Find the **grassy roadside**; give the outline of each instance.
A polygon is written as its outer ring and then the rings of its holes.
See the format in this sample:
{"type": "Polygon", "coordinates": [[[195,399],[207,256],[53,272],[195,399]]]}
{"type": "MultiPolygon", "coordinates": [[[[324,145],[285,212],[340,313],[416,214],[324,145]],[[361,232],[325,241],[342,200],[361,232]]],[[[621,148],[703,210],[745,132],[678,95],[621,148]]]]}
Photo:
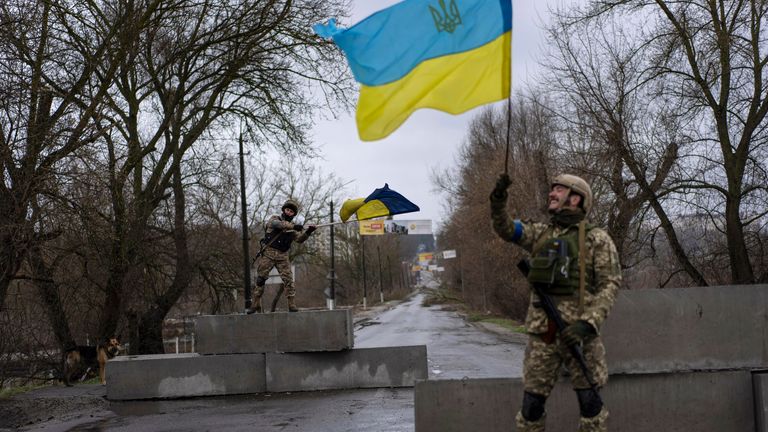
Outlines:
{"type": "Polygon", "coordinates": [[[471,322],[483,322],[495,324],[517,333],[525,334],[525,327],[517,321],[501,316],[488,315],[479,313],[471,313],[467,315],[466,319],[471,322]]]}
{"type": "Polygon", "coordinates": [[[40,385],[32,384],[20,386],[15,386],[0,388],[0,400],[4,399],[8,399],[20,394],[23,394],[33,390],[50,386],[49,384],[38,384],[40,385]]]}
{"type": "Polygon", "coordinates": [[[462,300],[454,294],[445,290],[437,289],[424,289],[425,296],[421,306],[428,307],[435,305],[449,305],[462,315],[470,322],[483,322],[498,325],[517,333],[525,334],[524,326],[520,322],[503,316],[488,314],[470,310],[462,300]]]}

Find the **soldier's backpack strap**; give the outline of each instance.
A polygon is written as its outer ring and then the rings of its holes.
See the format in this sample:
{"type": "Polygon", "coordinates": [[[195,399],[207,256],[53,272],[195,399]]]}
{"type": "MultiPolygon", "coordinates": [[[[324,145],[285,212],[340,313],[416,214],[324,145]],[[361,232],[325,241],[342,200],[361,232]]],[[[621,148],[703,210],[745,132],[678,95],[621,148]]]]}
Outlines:
{"type": "Polygon", "coordinates": [[[579,315],[583,314],[583,308],[586,280],[586,258],[585,253],[586,224],[586,220],[582,220],[579,224],[578,229],[578,244],[579,252],[578,250],[579,264],[579,315]]]}
{"type": "Polygon", "coordinates": [[[536,256],[544,247],[548,243],[552,236],[553,229],[551,227],[547,227],[535,241],[532,247],[531,252],[531,257],[536,256]]]}

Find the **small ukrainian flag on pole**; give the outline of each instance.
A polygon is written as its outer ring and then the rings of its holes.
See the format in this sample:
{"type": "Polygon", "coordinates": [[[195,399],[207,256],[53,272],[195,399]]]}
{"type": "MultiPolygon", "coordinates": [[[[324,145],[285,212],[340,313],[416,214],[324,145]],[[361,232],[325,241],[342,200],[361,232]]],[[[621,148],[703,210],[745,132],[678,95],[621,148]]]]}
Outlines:
{"type": "Polygon", "coordinates": [[[314,31],[321,37],[332,38],[345,54],[355,79],[361,84],[356,119],[360,138],[365,141],[381,140],[393,132],[418,108],[431,108],[454,114],[458,114],[484,104],[508,98],[510,91],[512,0],[407,0],[375,13],[348,29],[337,28],[334,20],[313,26],[314,31]]]}

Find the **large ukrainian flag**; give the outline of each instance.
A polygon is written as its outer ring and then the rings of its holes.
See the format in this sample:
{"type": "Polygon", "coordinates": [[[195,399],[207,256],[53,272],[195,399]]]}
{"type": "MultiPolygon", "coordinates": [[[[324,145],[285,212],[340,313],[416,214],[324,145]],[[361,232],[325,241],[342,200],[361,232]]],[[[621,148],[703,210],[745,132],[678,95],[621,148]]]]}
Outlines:
{"type": "Polygon", "coordinates": [[[406,0],[370,16],[348,29],[337,29],[333,20],[327,24],[313,26],[318,35],[331,38],[345,53],[354,76],[361,85],[356,117],[360,139],[370,141],[384,138],[395,130],[418,108],[431,108],[455,114],[461,113],[480,105],[509,97],[510,79],[512,8],[511,0],[406,0]]]}

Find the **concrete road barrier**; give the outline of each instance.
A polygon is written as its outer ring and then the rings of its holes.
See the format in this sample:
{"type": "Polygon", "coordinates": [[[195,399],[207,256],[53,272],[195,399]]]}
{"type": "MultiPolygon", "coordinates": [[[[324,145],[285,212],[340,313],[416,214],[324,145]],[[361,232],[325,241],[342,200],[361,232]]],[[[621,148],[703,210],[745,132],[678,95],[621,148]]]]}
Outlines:
{"type": "Polygon", "coordinates": [[[272,392],[389,387],[412,387],[417,380],[427,379],[427,356],[426,345],[412,346],[356,349],[337,352],[266,354],[266,390],[272,392]]]}
{"type": "Polygon", "coordinates": [[[756,428],[756,432],[768,432],[768,370],[753,371],[754,404],[755,408],[756,428]]]}
{"type": "Polygon", "coordinates": [[[135,356],[120,356],[108,362],[106,370],[107,388],[107,399],[114,400],[146,399],[257,393],[266,391],[265,378],[265,354],[214,355],[204,356],[194,353],[182,354],[145,355],[135,356]]]}
{"type": "Polygon", "coordinates": [[[201,354],[288,352],[336,351],[352,348],[354,343],[351,312],[348,308],[330,311],[326,310],[258,314],[246,315],[211,315],[195,317],[196,351],[201,354]]]}
{"type": "MultiPolygon", "coordinates": [[[[641,375],[613,375],[602,393],[610,413],[609,428],[612,432],[755,432],[755,415],[752,374],[748,371],[719,371],[641,375]]],[[[468,431],[503,432],[515,431],[514,417],[521,404],[523,392],[522,380],[518,378],[435,380],[417,382],[415,389],[415,412],[416,432],[464,432],[468,431]]],[[[576,396],[567,381],[560,381],[547,402],[547,430],[561,431],[577,429],[579,412],[576,396]]]]}
{"type": "Polygon", "coordinates": [[[768,367],[768,285],[745,285],[741,286],[728,286],[620,291],[616,302],[602,330],[610,373],[647,373],[696,370],[751,369],[768,367]]]}

